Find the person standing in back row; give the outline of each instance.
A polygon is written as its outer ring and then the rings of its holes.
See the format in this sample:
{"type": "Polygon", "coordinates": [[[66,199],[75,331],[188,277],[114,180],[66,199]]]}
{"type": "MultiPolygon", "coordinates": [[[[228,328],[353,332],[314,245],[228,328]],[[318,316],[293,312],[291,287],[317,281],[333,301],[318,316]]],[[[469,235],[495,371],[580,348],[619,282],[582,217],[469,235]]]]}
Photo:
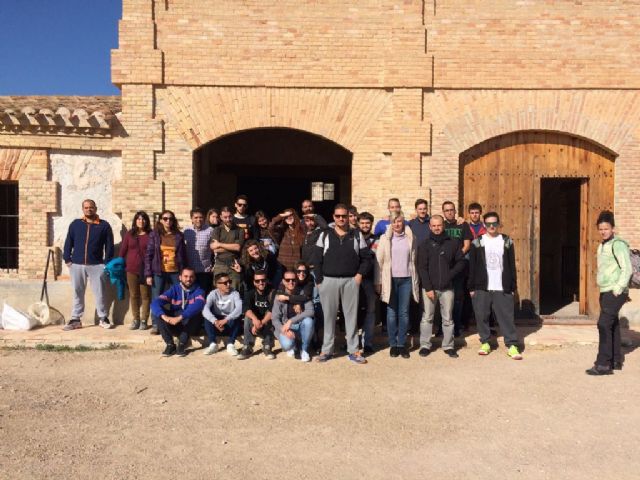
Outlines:
{"type": "Polygon", "coordinates": [[[75,220],[70,224],[63,252],[63,258],[69,269],[74,296],[70,322],[62,328],[67,331],[82,328],[81,320],[85,306],[85,293],[88,280],[95,298],[96,308],[99,319],[99,325],[107,330],[113,327],[108,318],[104,295],[105,284],[103,275],[105,264],[114,257],[114,245],[112,229],[108,222],[99,218],[97,214],[97,207],[94,200],[87,199],[82,202],[83,218],[75,220]]]}
{"type": "Polygon", "coordinates": [[[614,370],[622,370],[623,364],[623,355],[621,349],[619,314],[620,309],[628,299],[629,289],[628,285],[632,274],[632,269],[628,244],[614,234],[615,222],[613,213],[609,211],[602,211],[598,217],[597,226],[602,241],[597,250],[597,282],[600,292],[599,300],[601,312],[598,320],[599,344],[597,357],[593,367],[585,371],[590,375],[607,375],[612,374],[614,370]]]}

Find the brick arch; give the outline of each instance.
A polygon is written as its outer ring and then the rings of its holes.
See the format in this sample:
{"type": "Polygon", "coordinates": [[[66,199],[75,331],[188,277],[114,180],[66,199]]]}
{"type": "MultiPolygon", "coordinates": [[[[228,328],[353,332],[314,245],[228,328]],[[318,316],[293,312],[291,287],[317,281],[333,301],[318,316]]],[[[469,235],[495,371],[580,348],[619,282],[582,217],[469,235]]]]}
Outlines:
{"type": "Polygon", "coordinates": [[[18,181],[31,160],[35,150],[31,149],[0,148],[0,181],[18,181]]]}
{"type": "Polygon", "coordinates": [[[628,93],[623,91],[553,91],[549,90],[513,91],[492,90],[468,92],[442,91],[437,93],[431,107],[434,117],[440,117],[443,123],[442,131],[456,152],[463,152],[489,139],[514,132],[529,130],[559,132],[583,138],[602,147],[611,152],[621,152],[634,135],[634,129],[640,119],[640,95],[633,96],[630,102],[628,93]],[[628,106],[621,110],[620,105],[628,106]]]}
{"type": "Polygon", "coordinates": [[[291,128],[311,133],[329,140],[353,152],[357,149],[371,127],[391,100],[391,92],[378,89],[367,90],[244,88],[216,87],[169,87],[155,91],[159,115],[172,125],[193,150],[216,139],[241,131],[259,128],[291,128]]]}

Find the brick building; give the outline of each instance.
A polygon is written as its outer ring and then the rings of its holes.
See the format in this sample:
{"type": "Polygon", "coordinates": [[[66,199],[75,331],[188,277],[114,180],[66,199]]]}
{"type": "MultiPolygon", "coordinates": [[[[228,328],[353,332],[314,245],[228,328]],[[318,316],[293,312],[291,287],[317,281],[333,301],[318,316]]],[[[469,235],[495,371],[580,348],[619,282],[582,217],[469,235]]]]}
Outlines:
{"type": "Polygon", "coordinates": [[[314,182],[321,210],[342,199],[378,216],[385,214],[387,197],[398,196],[408,212],[418,196],[429,199],[435,213],[446,198],[462,206],[475,199],[503,214],[503,223],[517,243],[521,306],[539,311],[570,298],[579,301],[581,312],[593,314],[598,309],[593,284],[595,237],[594,220],[600,208],[615,208],[620,234],[636,246],[640,245],[640,220],[633,208],[640,179],[640,68],[633,55],[640,47],[640,15],[635,1],[508,1],[362,0],[354,1],[124,0],[118,48],[112,52],[112,81],[121,88],[121,97],[0,97],[0,186],[5,204],[1,277],[34,278],[42,274],[47,248],[62,243],[68,223],[80,213],[80,199],[95,196],[102,215],[119,231],[139,208],[153,213],[170,207],[185,224],[190,208],[227,205],[236,193],[249,193],[253,202],[274,211],[309,196],[314,182]]]}

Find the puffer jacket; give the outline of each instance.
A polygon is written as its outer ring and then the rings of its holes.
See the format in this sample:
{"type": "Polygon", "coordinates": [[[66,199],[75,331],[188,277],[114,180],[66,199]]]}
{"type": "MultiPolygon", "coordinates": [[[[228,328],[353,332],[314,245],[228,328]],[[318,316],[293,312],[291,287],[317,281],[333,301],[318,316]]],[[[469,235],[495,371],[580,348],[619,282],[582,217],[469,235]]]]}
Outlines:
{"type": "MultiPolygon", "coordinates": [[[[380,237],[376,253],[376,259],[374,267],[374,285],[381,285],[381,300],[386,303],[390,301],[392,280],[391,267],[392,261],[391,256],[393,231],[390,224],[384,234],[380,237]]],[[[417,270],[417,240],[410,228],[405,227],[405,234],[407,235],[410,245],[410,257],[409,268],[411,276],[412,290],[413,299],[417,302],[419,301],[419,278],[417,270]]]]}

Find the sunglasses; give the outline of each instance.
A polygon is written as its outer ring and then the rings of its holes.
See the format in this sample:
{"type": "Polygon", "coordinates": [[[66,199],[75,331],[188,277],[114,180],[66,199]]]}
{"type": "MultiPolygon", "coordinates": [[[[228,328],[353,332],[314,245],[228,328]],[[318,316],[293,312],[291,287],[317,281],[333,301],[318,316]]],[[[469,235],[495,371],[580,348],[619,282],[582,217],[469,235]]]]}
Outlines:
{"type": "Polygon", "coordinates": [[[485,222],[485,226],[488,227],[497,227],[499,226],[499,222],[485,222]]]}
{"type": "Polygon", "coordinates": [[[294,278],[287,278],[283,279],[283,281],[288,283],[292,282],[296,282],[296,279],[294,278]]]}
{"type": "Polygon", "coordinates": [[[235,204],[240,207],[244,206],[246,206],[249,204],[245,203],[237,203],[235,204]]]}
{"type": "Polygon", "coordinates": [[[349,216],[345,214],[334,214],[334,217],[337,218],[346,218],[349,216]]]}
{"type": "Polygon", "coordinates": [[[164,221],[169,221],[173,220],[173,217],[162,217],[161,220],[164,221]]]}
{"type": "Polygon", "coordinates": [[[228,281],[218,281],[217,284],[222,285],[231,285],[231,280],[226,280],[228,281]]]}
{"type": "Polygon", "coordinates": [[[264,279],[254,279],[254,283],[262,284],[267,282],[266,281],[265,279],[264,279]]]}

